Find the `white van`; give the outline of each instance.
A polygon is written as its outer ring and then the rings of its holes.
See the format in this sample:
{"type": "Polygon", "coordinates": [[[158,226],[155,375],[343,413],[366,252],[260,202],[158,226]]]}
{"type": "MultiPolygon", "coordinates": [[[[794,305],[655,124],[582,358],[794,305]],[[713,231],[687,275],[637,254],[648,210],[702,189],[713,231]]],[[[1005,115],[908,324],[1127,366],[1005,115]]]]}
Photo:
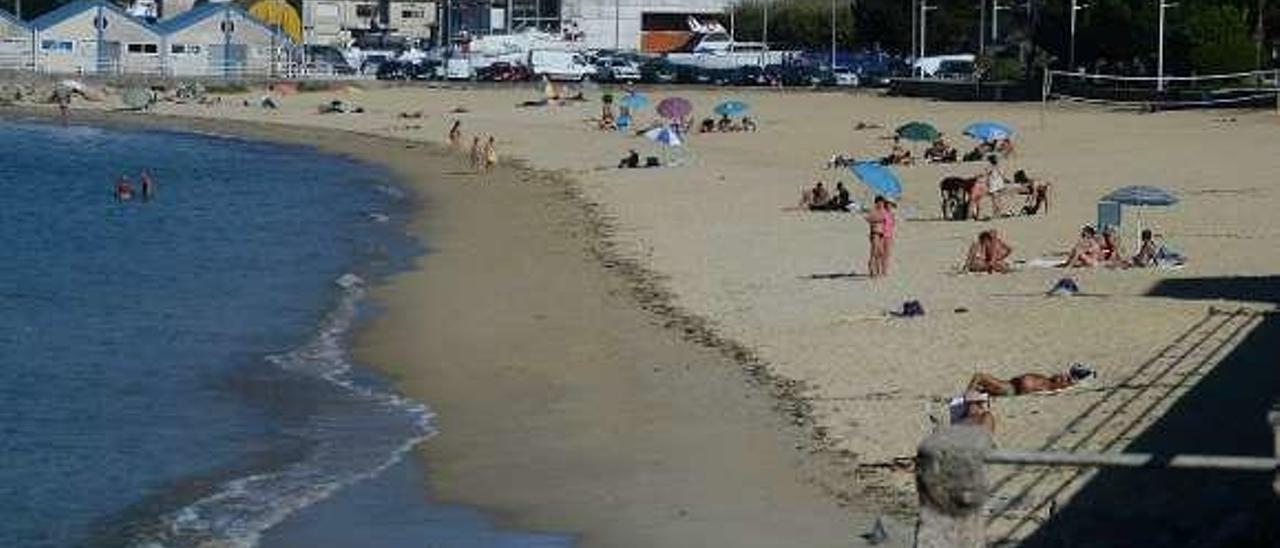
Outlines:
{"type": "Polygon", "coordinates": [[[582,55],[576,52],[553,50],[530,50],[528,60],[528,65],[532,73],[536,76],[546,76],[552,80],[561,80],[580,81],[593,78],[597,75],[597,68],[585,60],[582,55]]]}

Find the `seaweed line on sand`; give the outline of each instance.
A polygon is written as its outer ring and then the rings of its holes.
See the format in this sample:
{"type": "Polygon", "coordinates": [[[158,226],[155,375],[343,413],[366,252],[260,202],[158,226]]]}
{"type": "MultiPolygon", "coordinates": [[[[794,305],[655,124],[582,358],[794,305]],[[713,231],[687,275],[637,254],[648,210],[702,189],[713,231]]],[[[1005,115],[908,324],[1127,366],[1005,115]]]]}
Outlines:
{"type": "Polygon", "coordinates": [[[528,174],[527,180],[553,185],[566,203],[581,211],[584,249],[604,268],[622,279],[639,307],[655,316],[662,327],[676,331],[686,340],[717,351],[744,369],[751,384],[767,391],[774,401],[774,408],[803,433],[804,442],[795,446],[809,455],[805,467],[808,480],[843,507],[873,501],[878,510],[902,516],[915,516],[915,494],[902,490],[903,475],[914,469],[914,458],[898,459],[891,463],[863,463],[856,452],[836,448],[827,428],[817,423],[808,383],[780,375],[747,346],[719,334],[708,320],[675,304],[675,294],[666,286],[666,278],[619,250],[617,219],[607,212],[605,206],[590,199],[567,171],[550,171],[533,168],[525,160],[507,159],[503,162],[528,174]]]}

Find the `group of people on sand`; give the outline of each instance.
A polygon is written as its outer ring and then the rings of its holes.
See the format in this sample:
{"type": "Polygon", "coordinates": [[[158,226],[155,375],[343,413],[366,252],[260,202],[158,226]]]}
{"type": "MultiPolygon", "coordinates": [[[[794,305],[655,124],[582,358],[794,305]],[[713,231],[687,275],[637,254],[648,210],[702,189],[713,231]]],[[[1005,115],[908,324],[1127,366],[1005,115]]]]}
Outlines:
{"type": "Polygon", "coordinates": [[[981,173],[969,178],[967,206],[967,218],[974,220],[982,220],[982,203],[986,198],[991,204],[992,217],[1003,217],[1010,213],[1003,206],[1003,200],[1007,197],[1024,197],[1024,203],[1018,212],[1027,215],[1034,215],[1043,208],[1048,211],[1051,183],[1033,179],[1023,170],[1018,170],[1010,181],[1001,168],[998,155],[988,155],[987,164],[981,173]]]}
{"type": "Polygon", "coordinates": [[[1096,376],[1096,372],[1084,364],[1075,363],[1070,365],[1064,372],[1052,374],[1028,373],[1005,379],[981,372],[975,373],[971,378],[962,397],[951,402],[952,416],[952,424],[965,424],[981,427],[994,434],[996,424],[991,405],[991,398],[1059,391],[1076,386],[1096,376]]]}
{"type": "Polygon", "coordinates": [[[803,191],[799,207],[806,210],[815,211],[848,211],[854,203],[849,192],[842,182],[837,182],[834,193],[829,192],[822,181],[817,181],[814,186],[803,191]]]}
{"type": "MultiPolygon", "coordinates": [[[[481,137],[477,135],[473,137],[468,158],[471,169],[478,172],[485,172],[491,170],[498,162],[498,156],[496,149],[495,137],[491,135],[482,144],[481,137]]],[[[463,139],[460,120],[455,120],[451,126],[447,137],[450,148],[456,151],[461,150],[463,139]]]]}
{"type": "Polygon", "coordinates": [[[869,230],[869,243],[868,276],[872,278],[879,278],[887,275],[889,271],[889,264],[895,237],[897,219],[894,210],[897,204],[883,196],[876,196],[872,208],[866,213],[865,217],[869,230]]]}
{"type": "Polygon", "coordinates": [[[758,128],[756,123],[750,116],[743,116],[740,121],[735,121],[727,115],[721,115],[720,119],[704,118],[701,122],[699,128],[699,133],[710,133],[719,132],[723,133],[738,132],[755,132],[758,128]]]}
{"type": "Polygon", "coordinates": [[[964,271],[972,273],[1002,273],[1009,272],[1011,267],[1009,261],[1013,251],[1012,247],[1002,239],[996,229],[990,229],[979,232],[976,241],[971,244],[965,258],[964,271]]]}
{"type": "Polygon", "coordinates": [[[1067,259],[1058,266],[1070,268],[1085,268],[1103,266],[1118,268],[1128,268],[1132,267],[1143,268],[1155,266],[1162,261],[1181,262],[1181,257],[1165,248],[1150,229],[1144,229],[1140,236],[1141,243],[1137,252],[1133,256],[1126,255],[1116,230],[1112,227],[1104,227],[1100,232],[1090,225],[1086,225],[1081,228],[1080,237],[1068,254],[1067,259]]]}
{"type": "MultiPolygon", "coordinates": [[[[134,187],[127,175],[121,175],[117,180],[114,186],[113,191],[114,198],[118,201],[128,201],[133,199],[135,194],[134,187]]],[[[138,195],[144,201],[149,201],[154,198],[156,189],[154,183],[145,169],[139,174],[138,195]]]]}

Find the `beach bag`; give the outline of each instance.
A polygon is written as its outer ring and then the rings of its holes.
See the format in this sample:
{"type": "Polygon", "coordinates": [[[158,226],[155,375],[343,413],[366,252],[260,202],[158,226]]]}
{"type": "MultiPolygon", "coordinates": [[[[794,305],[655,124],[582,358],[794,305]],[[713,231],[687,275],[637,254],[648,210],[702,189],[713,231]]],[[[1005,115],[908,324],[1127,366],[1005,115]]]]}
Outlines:
{"type": "Polygon", "coordinates": [[[897,315],[901,317],[916,317],[925,315],[925,311],[921,303],[917,300],[911,300],[903,302],[901,310],[897,315]]]}
{"type": "Polygon", "coordinates": [[[1065,278],[1062,278],[1056,282],[1054,286],[1049,290],[1048,294],[1054,296],[1069,296],[1079,293],[1079,287],[1075,280],[1069,277],[1065,278]]]}

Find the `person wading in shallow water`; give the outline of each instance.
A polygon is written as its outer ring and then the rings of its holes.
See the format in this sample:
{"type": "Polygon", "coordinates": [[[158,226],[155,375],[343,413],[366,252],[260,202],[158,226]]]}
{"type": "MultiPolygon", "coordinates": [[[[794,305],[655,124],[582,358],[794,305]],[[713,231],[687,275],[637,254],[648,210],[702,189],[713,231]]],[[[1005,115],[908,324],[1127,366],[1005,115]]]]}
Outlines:
{"type": "Polygon", "coordinates": [[[143,170],[139,177],[140,185],[140,190],[141,196],[144,201],[150,201],[155,195],[155,186],[147,171],[143,170]]]}
{"type": "Polygon", "coordinates": [[[114,188],[114,196],[117,201],[124,201],[132,199],[133,190],[130,182],[127,176],[122,175],[116,182],[114,188]]]}

